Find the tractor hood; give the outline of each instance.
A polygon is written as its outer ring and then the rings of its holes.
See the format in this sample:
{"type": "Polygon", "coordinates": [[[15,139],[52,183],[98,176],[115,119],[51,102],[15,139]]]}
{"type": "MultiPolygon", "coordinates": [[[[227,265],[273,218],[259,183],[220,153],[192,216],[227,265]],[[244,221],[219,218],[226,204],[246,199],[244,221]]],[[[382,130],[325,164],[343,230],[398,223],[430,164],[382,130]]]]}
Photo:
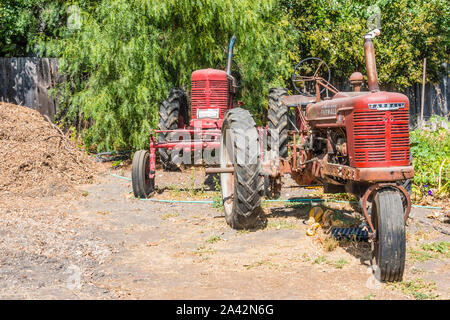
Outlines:
{"type": "Polygon", "coordinates": [[[318,103],[310,104],[306,107],[306,117],[308,121],[313,121],[313,125],[316,123],[327,123],[332,122],[336,124],[335,126],[344,125],[345,118],[339,117],[337,116],[340,114],[348,113],[354,110],[359,111],[384,111],[404,109],[409,109],[409,100],[404,94],[382,91],[373,93],[369,92],[340,92],[334,96],[331,100],[325,100],[318,103]]]}

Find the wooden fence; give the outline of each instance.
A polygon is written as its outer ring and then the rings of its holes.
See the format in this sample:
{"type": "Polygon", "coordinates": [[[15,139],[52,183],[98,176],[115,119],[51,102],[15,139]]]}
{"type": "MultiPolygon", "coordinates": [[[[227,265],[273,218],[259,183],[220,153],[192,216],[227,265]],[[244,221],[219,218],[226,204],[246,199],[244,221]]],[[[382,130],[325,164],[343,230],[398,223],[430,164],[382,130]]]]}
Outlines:
{"type": "Polygon", "coordinates": [[[55,87],[59,80],[58,71],[58,60],[49,58],[19,57],[21,58],[0,58],[0,101],[23,105],[36,110],[52,119],[57,111],[57,102],[49,93],[50,89],[55,87]]]}

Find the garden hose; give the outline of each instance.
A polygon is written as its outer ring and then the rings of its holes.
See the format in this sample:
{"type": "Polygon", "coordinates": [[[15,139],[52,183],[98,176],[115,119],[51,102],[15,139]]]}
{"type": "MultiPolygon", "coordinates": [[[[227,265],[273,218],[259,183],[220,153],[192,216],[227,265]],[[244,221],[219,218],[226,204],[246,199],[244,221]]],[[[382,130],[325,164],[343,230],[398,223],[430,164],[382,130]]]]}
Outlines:
{"type": "MultiPolygon", "coordinates": [[[[356,201],[349,201],[333,199],[312,199],[304,198],[302,199],[266,199],[261,202],[286,202],[290,203],[294,202],[304,203],[323,202],[346,203],[350,204],[351,203],[359,203],[356,201]]],[[[152,201],[154,202],[177,203],[197,203],[212,204],[216,202],[212,200],[170,200],[150,199],[146,199],[140,198],[140,200],[152,201]]],[[[412,207],[430,209],[442,210],[444,208],[440,207],[430,206],[412,205],[412,207]]],[[[109,172],[110,175],[114,177],[129,181],[133,179],[115,174],[109,172]]]]}
{"type": "Polygon", "coordinates": [[[129,159],[131,154],[131,151],[127,150],[125,151],[113,151],[103,152],[95,154],[95,161],[98,162],[110,162],[124,160],[129,159]]]}

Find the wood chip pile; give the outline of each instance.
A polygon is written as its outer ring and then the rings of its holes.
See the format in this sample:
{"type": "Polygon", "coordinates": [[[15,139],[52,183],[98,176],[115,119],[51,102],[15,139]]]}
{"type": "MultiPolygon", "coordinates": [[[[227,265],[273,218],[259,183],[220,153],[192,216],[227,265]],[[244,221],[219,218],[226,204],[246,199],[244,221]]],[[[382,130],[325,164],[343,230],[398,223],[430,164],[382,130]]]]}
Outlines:
{"type": "Polygon", "coordinates": [[[0,192],[8,192],[31,195],[45,196],[70,190],[73,185],[80,184],[92,183],[96,170],[96,163],[72,141],[56,126],[50,123],[38,112],[29,108],[0,102],[0,192]]]}

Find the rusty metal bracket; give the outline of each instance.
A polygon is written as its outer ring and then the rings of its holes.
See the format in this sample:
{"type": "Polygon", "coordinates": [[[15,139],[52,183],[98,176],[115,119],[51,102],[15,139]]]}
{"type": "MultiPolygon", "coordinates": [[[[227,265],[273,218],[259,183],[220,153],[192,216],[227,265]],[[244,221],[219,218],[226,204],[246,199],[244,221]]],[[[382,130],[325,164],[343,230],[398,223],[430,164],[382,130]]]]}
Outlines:
{"type": "Polygon", "coordinates": [[[405,223],[409,216],[411,209],[411,200],[409,195],[406,189],[402,186],[400,186],[394,183],[378,183],[369,187],[366,191],[361,199],[361,204],[363,213],[370,228],[373,233],[376,231],[368,214],[367,209],[367,200],[370,195],[373,192],[379,189],[388,187],[397,189],[404,194],[407,201],[404,216],[405,223]]]}

